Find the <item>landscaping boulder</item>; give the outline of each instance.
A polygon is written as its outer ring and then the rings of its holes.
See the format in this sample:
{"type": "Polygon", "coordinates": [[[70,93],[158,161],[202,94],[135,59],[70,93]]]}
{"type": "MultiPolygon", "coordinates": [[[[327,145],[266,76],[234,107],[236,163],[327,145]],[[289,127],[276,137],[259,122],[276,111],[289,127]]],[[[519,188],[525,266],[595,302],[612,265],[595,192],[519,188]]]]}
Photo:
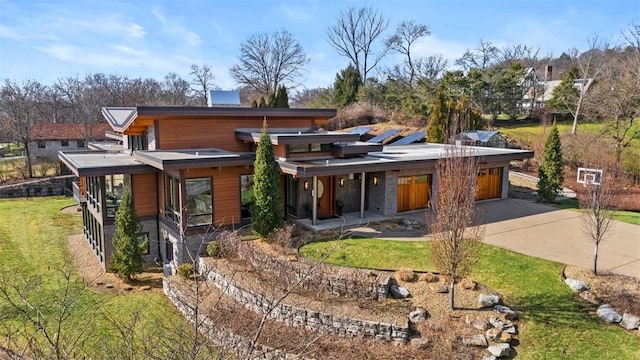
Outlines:
{"type": "Polygon", "coordinates": [[[486,331],[486,338],[491,341],[495,341],[500,338],[500,337],[502,333],[501,329],[493,328],[492,328],[486,331]]]}
{"type": "Polygon", "coordinates": [[[476,286],[476,282],[473,281],[465,278],[460,283],[460,285],[463,289],[468,290],[474,290],[476,286]]]}
{"type": "Polygon", "coordinates": [[[494,356],[498,358],[503,357],[509,356],[511,352],[511,348],[509,344],[505,343],[502,343],[494,345],[488,347],[487,350],[494,356]]]}
{"type": "Polygon", "coordinates": [[[590,290],[579,292],[579,296],[590,303],[595,305],[599,305],[602,303],[602,299],[596,296],[594,292],[590,290]]]}
{"type": "Polygon", "coordinates": [[[513,325],[505,326],[503,329],[503,333],[509,334],[511,335],[515,335],[517,334],[517,330],[516,326],[512,324],[513,325]]]}
{"type": "Polygon", "coordinates": [[[640,327],[640,318],[636,316],[626,313],[624,313],[621,320],[620,325],[624,328],[628,330],[632,330],[637,329],[640,327]]]}
{"type": "Polygon", "coordinates": [[[494,356],[486,356],[481,359],[483,360],[494,360],[498,359],[494,356]]]}
{"type": "Polygon", "coordinates": [[[423,308],[416,308],[416,309],[412,311],[409,315],[409,321],[410,321],[415,324],[419,324],[425,321],[428,315],[427,310],[423,308]]]}
{"type": "Polygon", "coordinates": [[[497,305],[493,306],[493,311],[496,311],[501,314],[508,320],[514,320],[518,318],[518,316],[517,312],[506,306],[502,305],[497,305]]]}
{"type": "Polygon", "coordinates": [[[510,343],[513,339],[513,338],[512,334],[509,334],[505,332],[502,332],[500,336],[495,340],[495,342],[504,343],[510,343]]]}
{"type": "Polygon", "coordinates": [[[492,295],[480,294],[479,297],[479,307],[485,308],[486,307],[492,307],[495,305],[500,304],[501,300],[499,295],[492,295]]]}
{"type": "Polygon", "coordinates": [[[465,320],[466,324],[470,326],[479,330],[487,330],[490,326],[490,325],[485,319],[477,317],[471,317],[467,315],[466,319],[465,320]]]}
{"type": "Polygon", "coordinates": [[[603,304],[598,308],[597,313],[598,316],[605,321],[609,323],[617,323],[621,322],[622,318],[609,304],[603,304]]]}
{"type": "Polygon", "coordinates": [[[443,284],[440,284],[435,286],[435,292],[440,293],[447,293],[449,292],[449,288],[447,285],[443,284]]]}
{"type": "Polygon", "coordinates": [[[430,347],[431,345],[431,339],[423,338],[412,338],[410,342],[411,346],[418,349],[426,349],[430,347]]]}
{"type": "Polygon", "coordinates": [[[392,296],[397,299],[403,299],[409,297],[410,295],[409,291],[405,288],[397,285],[390,285],[389,290],[392,296]]]}
{"type": "Polygon", "coordinates": [[[436,282],[440,279],[439,278],[436,274],[430,273],[429,272],[421,275],[419,278],[421,281],[430,282],[436,282]]]}
{"type": "Polygon", "coordinates": [[[462,339],[463,344],[466,346],[471,346],[486,347],[488,344],[487,340],[484,335],[480,334],[474,334],[476,335],[472,335],[464,336],[462,339]]]}
{"type": "Polygon", "coordinates": [[[566,277],[565,282],[574,292],[578,292],[579,293],[584,291],[589,290],[589,288],[588,284],[583,281],[575,279],[567,278],[566,277]]]}
{"type": "Polygon", "coordinates": [[[494,327],[501,330],[504,328],[505,324],[505,322],[504,322],[497,317],[495,316],[491,316],[489,320],[490,324],[494,327]]]}

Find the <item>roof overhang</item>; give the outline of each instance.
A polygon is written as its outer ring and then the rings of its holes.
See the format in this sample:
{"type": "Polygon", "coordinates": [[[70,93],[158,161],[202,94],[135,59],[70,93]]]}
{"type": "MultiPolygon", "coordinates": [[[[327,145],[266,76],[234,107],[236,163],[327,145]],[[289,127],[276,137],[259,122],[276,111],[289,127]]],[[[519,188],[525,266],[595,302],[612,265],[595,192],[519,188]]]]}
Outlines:
{"type": "Polygon", "coordinates": [[[134,155],[136,159],[157,169],[162,170],[184,169],[191,168],[220,167],[233,166],[252,165],[255,159],[255,154],[251,153],[236,153],[218,149],[184,149],[182,150],[154,150],[136,151],[134,155]]]}
{"type": "MultiPolygon", "coordinates": [[[[353,142],[359,140],[360,136],[357,134],[353,134],[342,132],[326,132],[282,131],[286,129],[270,129],[269,134],[272,145],[299,144],[307,144],[320,143],[325,144],[339,142],[353,142]]],[[[235,132],[237,141],[238,140],[255,143],[259,142],[261,135],[261,131],[251,131],[251,129],[244,130],[238,128],[235,132]]]]}
{"type": "Polygon", "coordinates": [[[81,177],[92,176],[101,176],[113,174],[121,174],[141,173],[156,172],[156,169],[137,160],[130,154],[117,151],[95,150],[79,150],[75,151],[58,151],[58,158],[76,175],[81,177]]]}
{"type": "MultiPolygon", "coordinates": [[[[352,173],[385,171],[433,167],[442,158],[449,156],[456,156],[451,150],[453,146],[438,144],[420,144],[416,145],[385,147],[383,151],[375,153],[370,153],[366,156],[353,158],[307,161],[292,161],[278,160],[280,168],[283,173],[300,177],[323,176],[352,173]]],[[[465,146],[466,156],[474,156],[480,163],[487,162],[504,162],[533,158],[533,151],[495,148],[465,146]]]]}

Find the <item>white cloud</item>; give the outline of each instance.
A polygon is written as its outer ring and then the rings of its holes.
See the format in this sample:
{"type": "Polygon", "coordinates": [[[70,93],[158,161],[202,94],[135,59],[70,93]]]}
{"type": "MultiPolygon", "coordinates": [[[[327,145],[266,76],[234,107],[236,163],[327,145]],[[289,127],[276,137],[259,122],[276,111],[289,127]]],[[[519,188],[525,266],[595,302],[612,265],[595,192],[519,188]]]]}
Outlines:
{"type": "Polygon", "coordinates": [[[279,8],[282,13],[290,20],[297,22],[304,22],[313,21],[313,18],[310,12],[305,9],[297,8],[293,8],[287,4],[282,3],[279,8]]]}
{"type": "Polygon", "coordinates": [[[460,58],[469,47],[469,45],[451,41],[446,41],[432,35],[432,36],[425,37],[418,40],[413,44],[412,51],[416,57],[426,57],[434,55],[441,55],[448,60],[450,67],[454,63],[456,59],[460,58]]]}
{"type": "Polygon", "coordinates": [[[0,37],[15,40],[54,40],[57,38],[52,35],[45,32],[41,32],[34,29],[27,29],[16,27],[11,27],[0,23],[0,37]]]}
{"type": "Polygon", "coordinates": [[[123,36],[138,39],[144,38],[147,33],[143,27],[136,23],[122,20],[120,15],[116,14],[111,14],[107,16],[97,16],[90,21],[83,19],[69,19],[65,17],[57,17],[56,22],[59,29],[72,29],[75,31],[84,31],[88,33],[101,34],[113,37],[123,36]]]}
{"type": "Polygon", "coordinates": [[[172,19],[168,19],[159,8],[154,8],[152,12],[156,18],[162,25],[164,30],[171,35],[181,38],[185,42],[190,46],[195,47],[199,46],[202,42],[202,40],[198,34],[190,30],[183,26],[180,22],[181,18],[172,19]]]}

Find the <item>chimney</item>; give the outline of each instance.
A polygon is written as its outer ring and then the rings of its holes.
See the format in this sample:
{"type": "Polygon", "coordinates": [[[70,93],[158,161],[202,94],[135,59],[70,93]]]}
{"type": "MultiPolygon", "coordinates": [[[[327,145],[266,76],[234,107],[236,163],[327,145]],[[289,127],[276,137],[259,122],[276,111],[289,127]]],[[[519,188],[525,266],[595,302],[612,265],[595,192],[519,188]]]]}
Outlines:
{"type": "Polygon", "coordinates": [[[550,65],[546,65],[545,68],[544,73],[545,77],[545,81],[551,81],[552,79],[552,66],[550,65]]]}

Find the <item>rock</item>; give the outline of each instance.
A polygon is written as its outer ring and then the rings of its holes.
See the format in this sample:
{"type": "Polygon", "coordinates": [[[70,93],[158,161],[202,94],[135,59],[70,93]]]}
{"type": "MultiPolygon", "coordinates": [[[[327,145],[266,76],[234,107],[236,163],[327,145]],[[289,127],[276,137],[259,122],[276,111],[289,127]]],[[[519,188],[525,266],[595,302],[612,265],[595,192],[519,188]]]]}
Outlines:
{"type": "Polygon", "coordinates": [[[460,285],[463,289],[468,290],[474,290],[476,286],[476,282],[473,281],[465,278],[460,283],[460,285]]]}
{"type": "Polygon", "coordinates": [[[503,357],[509,356],[511,352],[511,348],[509,344],[503,343],[495,345],[493,345],[488,347],[487,350],[494,356],[498,358],[503,357]]]}
{"type": "Polygon", "coordinates": [[[516,335],[517,333],[517,329],[515,325],[511,325],[503,328],[502,332],[508,334],[512,335],[516,335]]]}
{"type": "Polygon", "coordinates": [[[518,316],[517,312],[506,306],[502,305],[497,305],[493,306],[493,311],[496,311],[501,314],[508,320],[514,320],[518,318],[518,316]]]}
{"type": "Polygon", "coordinates": [[[438,293],[448,293],[449,291],[449,289],[447,285],[441,284],[436,286],[435,287],[435,291],[438,293]]]}
{"type": "Polygon", "coordinates": [[[480,334],[475,334],[477,335],[464,336],[462,339],[463,344],[466,346],[474,346],[485,347],[489,344],[488,343],[484,335],[480,334]]]}
{"type": "Polygon", "coordinates": [[[602,299],[601,299],[595,295],[595,293],[589,290],[578,293],[580,294],[579,295],[579,296],[590,303],[595,305],[599,305],[602,303],[602,299]]]}
{"type": "Polygon", "coordinates": [[[492,295],[480,294],[479,297],[479,306],[483,308],[488,307],[492,307],[495,305],[500,304],[501,300],[499,295],[492,295]]]}
{"type": "Polygon", "coordinates": [[[403,299],[409,297],[410,295],[409,291],[405,288],[397,285],[390,285],[389,290],[392,296],[397,299],[403,299]]]}
{"type": "Polygon", "coordinates": [[[505,323],[498,318],[499,317],[492,316],[489,320],[490,324],[495,328],[502,330],[505,324],[505,323]]]}
{"type": "Polygon", "coordinates": [[[108,288],[113,288],[114,286],[114,284],[112,283],[109,283],[105,284],[105,287],[108,288]]]}
{"type": "Polygon", "coordinates": [[[632,330],[637,329],[640,327],[640,318],[636,316],[626,313],[624,313],[621,320],[620,325],[624,328],[628,330],[632,330]]]}
{"type": "Polygon", "coordinates": [[[410,321],[415,324],[419,324],[425,321],[428,315],[427,310],[423,308],[416,308],[416,309],[412,311],[409,315],[409,321],[410,321]]]}
{"type": "Polygon", "coordinates": [[[476,317],[469,317],[468,314],[465,320],[466,324],[470,326],[479,330],[487,330],[490,326],[490,324],[484,319],[476,317]]]}
{"type": "Polygon", "coordinates": [[[146,285],[141,287],[138,289],[141,291],[146,291],[151,290],[151,286],[146,285]]]}
{"type": "Polygon", "coordinates": [[[485,356],[487,357],[483,357],[482,360],[496,360],[496,357],[494,356],[485,356]]]}
{"type": "Polygon", "coordinates": [[[426,349],[430,347],[431,347],[431,339],[423,338],[412,338],[410,342],[411,346],[418,349],[426,349]]]}
{"type": "Polygon", "coordinates": [[[512,341],[513,337],[512,335],[505,332],[502,332],[500,336],[494,341],[501,343],[509,343],[512,341]]]}
{"type": "Polygon", "coordinates": [[[598,308],[597,313],[598,316],[605,321],[609,323],[617,323],[621,322],[622,318],[609,304],[603,304],[598,308]]]}
{"type": "Polygon", "coordinates": [[[126,291],[130,291],[133,290],[133,287],[129,285],[123,285],[122,288],[122,290],[126,291]]]}
{"type": "Polygon", "coordinates": [[[431,282],[436,282],[439,280],[438,276],[432,273],[424,273],[426,274],[422,274],[419,278],[420,281],[431,282]]]}
{"type": "Polygon", "coordinates": [[[493,328],[486,331],[486,338],[491,341],[495,341],[500,337],[502,333],[501,329],[493,328]]]}
{"type": "Polygon", "coordinates": [[[575,279],[567,278],[566,280],[565,278],[565,283],[575,292],[579,293],[584,291],[589,290],[589,288],[588,284],[583,281],[575,279]]]}

